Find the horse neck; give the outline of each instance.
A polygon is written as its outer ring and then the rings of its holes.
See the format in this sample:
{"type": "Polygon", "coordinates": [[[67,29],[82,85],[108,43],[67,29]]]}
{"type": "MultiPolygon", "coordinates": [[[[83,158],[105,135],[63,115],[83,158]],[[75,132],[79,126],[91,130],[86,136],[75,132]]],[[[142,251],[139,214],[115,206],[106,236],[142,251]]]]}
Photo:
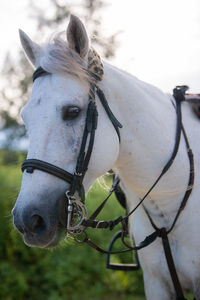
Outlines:
{"type": "MultiPolygon", "coordinates": [[[[102,87],[106,92],[116,115],[123,125],[123,129],[120,131],[121,137],[120,153],[114,169],[119,174],[128,193],[134,192],[140,197],[144,196],[160,174],[164,166],[169,159],[174,147],[176,126],[176,113],[171,101],[170,96],[165,94],[158,89],[137,79],[126,73],[107,65],[104,87],[102,87]]],[[[187,185],[189,167],[187,155],[183,138],[180,145],[178,154],[172,166],[148,197],[145,203],[148,209],[156,215],[169,215],[172,219],[179,206],[187,185]]],[[[133,198],[128,200],[132,202],[133,198]]]]}

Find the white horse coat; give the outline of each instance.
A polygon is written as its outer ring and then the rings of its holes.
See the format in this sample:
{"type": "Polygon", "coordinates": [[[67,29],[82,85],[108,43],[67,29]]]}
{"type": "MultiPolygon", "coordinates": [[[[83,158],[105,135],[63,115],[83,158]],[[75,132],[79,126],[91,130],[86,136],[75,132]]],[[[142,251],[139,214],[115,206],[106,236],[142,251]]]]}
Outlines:
{"type": "MultiPolygon", "coordinates": [[[[171,101],[171,96],[165,94],[155,87],[143,82],[127,73],[116,68],[105,62],[104,67],[105,76],[99,86],[104,92],[112,110],[122,124],[120,144],[116,133],[98,99],[96,100],[99,114],[99,121],[92,155],[83,185],[87,191],[95,179],[102,175],[111,168],[120,176],[130,211],[138,202],[139,197],[143,197],[159,175],[171,155],[175,141],[176,123],[176,113],[171,101]]],[[[24,32],[20,32],[21,40],[26,53],[29,58],[36,67],[41,66],[53,74],[37,79],[34,83],[30,100],[23,110],[22,115],[29,134],[30,142],[28,153],[28,158],[41,159],[56,165],[73,173],[81,141],[85,119],[85,111],[88,99],[88,87],[72,73],[63,72],[62,63],[57,55],[58,45],[54,45],[41,47],[31,41],[24,32]],[[75,120],[63,121],[61,117],[62,108],[71,105],[79,107],[81,111],[75,120]],[[61,67],[54,67],[60,63],[61,67]]],[[[21,233],[26,243],[31,246],[47,247],[57,243],[57,237],[64,218],[62,210],[63,206],[62,201],[58,200],[66,189],[66,183],[46,173],[35,170],[33,174],[24,173],[21,190],[13,212],[15,225],[21,233]],[[29,232],[30,224],[26,225],[32,215],[31,211],[40,216],[37,221],[37,226],[41,225],[45,234],[35,235],[29,232]]],[[[195,164],[195,184],[191,195],[173,230],[169,235],[170,244],[177,271],[182,287],[193,292],[197,300],[200,300],[200,240],[198,230],[200,226],[199,208],[200,166],[200,125],[191,108],[186,102],[182,104],[183,121],[194,156],[195,164]]],[[[182,135],[178,153],[171,167],[146,199],[144,205],[158,227],[170,227],[182,200],[187,187],[189,175],[189,163],[185,143],[182,135]]],[[[139,252],[139,258],[143,270],[146,296],[148,300],[164,300],[175,299],[175,293],[165,258],[161,239],[157,239],[154,243],[139,252]]],[[[68,29],[67,35],[69,48],[80,55],[83,64],[87,63],[87,54],[89,49],[87,36],[83,25],[76,17],[72,17],[68,29]]],[[[131,218],[130,227],[137,245],[154,231],[142,206],[140,206],[131,218]]]]}

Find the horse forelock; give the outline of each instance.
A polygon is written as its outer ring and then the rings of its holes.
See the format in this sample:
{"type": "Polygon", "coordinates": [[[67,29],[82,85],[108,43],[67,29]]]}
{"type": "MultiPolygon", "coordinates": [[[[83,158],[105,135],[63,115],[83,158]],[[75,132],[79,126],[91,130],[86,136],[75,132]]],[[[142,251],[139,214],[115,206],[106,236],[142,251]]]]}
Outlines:
{"type": "Polygon", "coordinates": [[[81,58],[79,54],[69,47],[68,42],[63,39],[62,36],[63,32],[58,33],[49,39],[49,42],[44,46],[43,50],[43,54],[39,62],[40,66],[46,70],[47,72],[52,73],[67,75],[71,75],[77,77],[82,83],[88,84],[88,82],[93,82],[93,78],[87,71],[87,57],[84,59],[81,58]]]}

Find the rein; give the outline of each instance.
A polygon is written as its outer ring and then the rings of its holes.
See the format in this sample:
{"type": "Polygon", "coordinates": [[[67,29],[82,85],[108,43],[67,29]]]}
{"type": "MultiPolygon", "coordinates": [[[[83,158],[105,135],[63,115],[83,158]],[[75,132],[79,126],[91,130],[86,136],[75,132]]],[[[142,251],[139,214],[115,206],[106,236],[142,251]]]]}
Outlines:
{"type": "MultiPolygon", "coordinates": [[[[38,159],[28,159],[23,162],[22,167],[22,171],[29,173],[33,173],[35,169],[46,172],[63,180],[70,184],[69,190],[65,192],[67,203],[67,233],[73,236],[76,241],[86,243],[91,247],[100,252],[108,255],[128,252],[133,250],[137,251],[149,245],[155,241],[157,237],[161,238],[169,270],[176,293],[176,299],[185,300],[175,267],[168,238],[168,234],[172,231],[191,194],[194,181],[194,162],[192,150],[190,148],[187,136],[182,123],[181,104],[185,99],[185,90],[181,87],[175,87],[173,94],[176,104],[175,108],[177,117],[175,142],[173,151],[168,161],[162,170],[160,174],[154,183],[137,205],[127,214],[123,217],[121,216],[114,220],[108,221],[97,221],[96,218],[102,210],[113,192],[117,191],[120,179],[115,177],[113,184],[106,199],[100,205],[92,214],[88,219],[87,212],[84,204],[85,200],[85,193],[83,185],[83,180],[87,171],[93,148],[98,119],[98,114],[95,99],[96,93],[108,117],[113,125],[120,140],[120,135],[119,128],[123,127],[111,111],[105,96],[102,90],[94,83],[90,83],[90,89],[85,124],[81,145],[75,168],[74,175],[65,170],[54,165],[38,159]],[[173,222],[169,228],[158,228],[149,214],[143,203],[144,201],[171,166],[178,152],[181,135],[181,131],[183,134],[190,164],[190,172],[187,189],[173,222]],[[136,210],[142,204],[151,224],[155,231],[144,239],[138,246],[131,246],[125,242],[125,238],[128,233],[128,219],[136,210]],[[109,228],[111,231],[118,223],[122,223],[122,231],[112,240],[111,245],[119,236],[127,249],[116,251],[112,251],[112,246],[107,250],[103,249],[90,240],[86,232],[86,228],[105,229],[109,228]],[[80,239],[73,235],[84,233],[84,237],[80,239]],[[78,193],[81,201],[76,201],[76,193],[78,193]]],[[[40,67],[33,73],[33,81],[42,76],[51,74],[40,67]]],[[[102,69],[95,74],[93,70],[87,69],[90,73],[94,74],[95,79],[102,80],[102,69]]],[[[107,266],[113,269],[121,269],[116,266],[110,265],[108,256],[107,266]]],[[[125,270],[131,270],[134,268],[132,265],[125,270]]],[[[136,265],[135,269],[139,268],[136,265]]]]}

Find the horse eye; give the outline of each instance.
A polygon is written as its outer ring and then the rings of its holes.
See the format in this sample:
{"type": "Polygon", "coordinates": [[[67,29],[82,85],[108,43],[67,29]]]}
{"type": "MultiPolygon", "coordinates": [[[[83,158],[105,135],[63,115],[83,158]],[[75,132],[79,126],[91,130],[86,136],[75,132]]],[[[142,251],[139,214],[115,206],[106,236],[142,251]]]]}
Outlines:
{"type": "Polygon", "coordinates": [[[71,120],[75,118],[79,115],[80,111],[80,108],[75,106],[65,106],[67,107],[63,107],[62,110],[62,119],[65,120],[71,120]]]}

